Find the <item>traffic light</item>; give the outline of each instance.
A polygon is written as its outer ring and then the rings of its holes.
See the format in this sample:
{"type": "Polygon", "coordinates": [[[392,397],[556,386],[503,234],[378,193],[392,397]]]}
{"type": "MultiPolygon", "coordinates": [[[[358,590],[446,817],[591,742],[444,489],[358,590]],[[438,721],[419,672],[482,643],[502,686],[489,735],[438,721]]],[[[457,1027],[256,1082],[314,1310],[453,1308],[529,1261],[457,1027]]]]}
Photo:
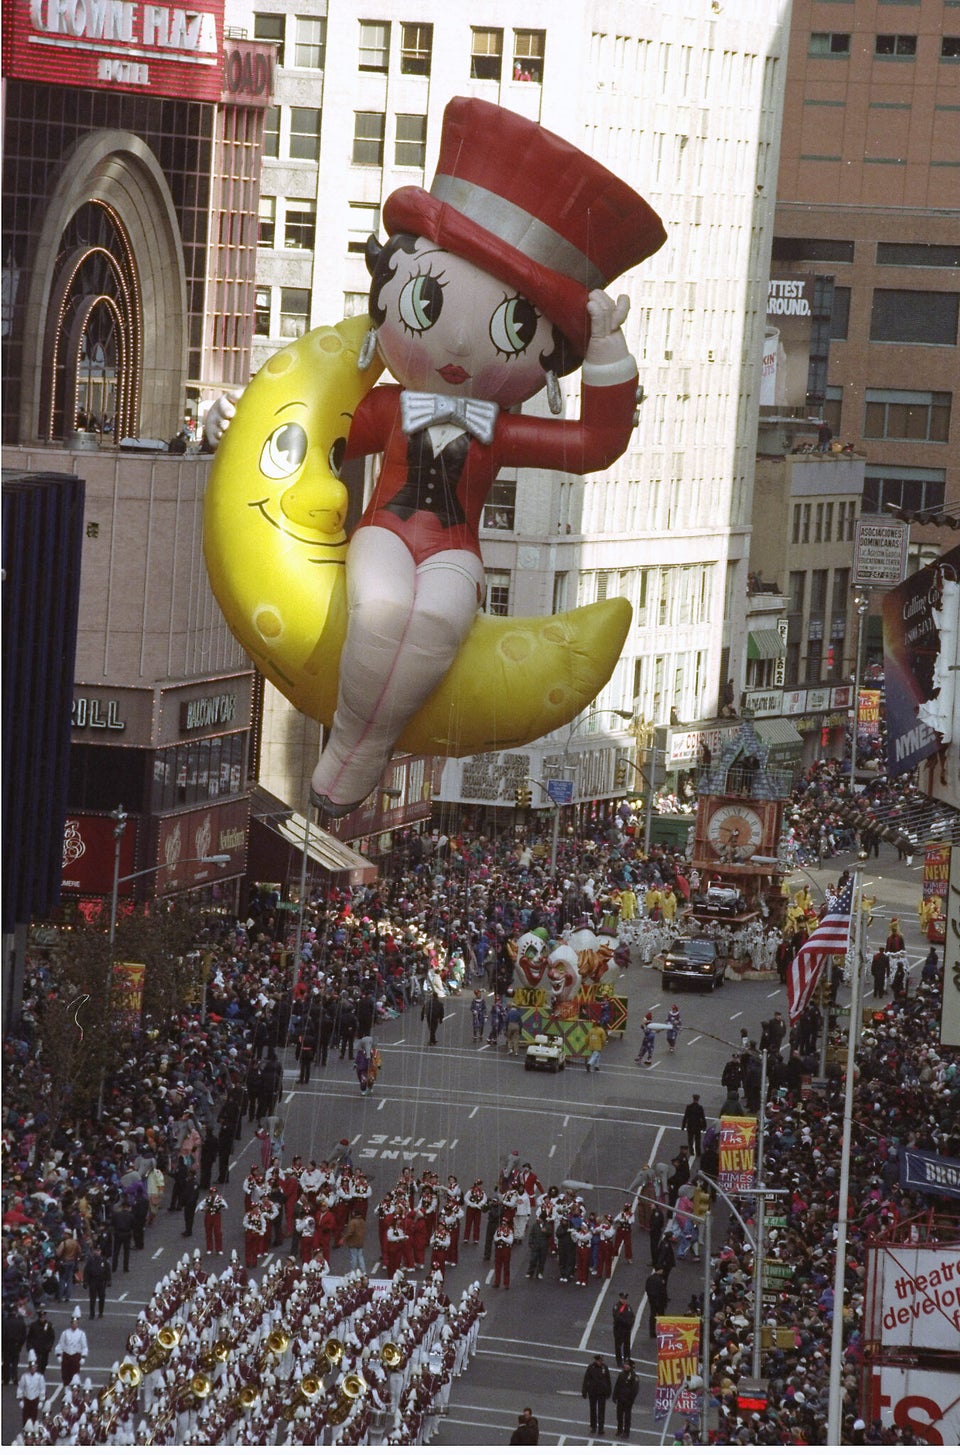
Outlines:
{"type": "Polygon", "coordinates": [[[626,787],[627,781],[628,764],[626,759],[622,758],[617,758],[615,765],[614,786],[619,789],[626,787]]]}
{"type": "Polygon", "coordinates": [[[515,793],[515,804],[518,809],[524,809],[529,807],[531,803],[531,790],[526,784],[517,786],[515,793]]]}

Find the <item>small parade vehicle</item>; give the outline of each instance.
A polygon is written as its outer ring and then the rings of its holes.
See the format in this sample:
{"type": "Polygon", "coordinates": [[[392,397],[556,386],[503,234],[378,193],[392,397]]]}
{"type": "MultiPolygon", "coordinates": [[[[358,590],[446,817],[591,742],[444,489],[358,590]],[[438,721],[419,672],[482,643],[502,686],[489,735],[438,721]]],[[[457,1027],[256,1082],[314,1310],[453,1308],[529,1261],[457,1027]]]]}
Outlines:
{"type": "Polygon", "coordinates": [[[544,1069],[556,1072],[564,1068],[566,1061],[566,1053],[561,1036],[550,1036],[541,1033],[535,1036],[533,1040],[527,1045],[525,1059],[525,1070],[544,1069]]]}
{"type": "Polygon", "coordinates": [[[662,961],[661,980],[663,990],[669,990],[678,984],[690,984],[700,989],[714,990],[723,986],[726,972],[726,959],[717,940],[708,938],[681,937],[674,940],[662,961]]]}

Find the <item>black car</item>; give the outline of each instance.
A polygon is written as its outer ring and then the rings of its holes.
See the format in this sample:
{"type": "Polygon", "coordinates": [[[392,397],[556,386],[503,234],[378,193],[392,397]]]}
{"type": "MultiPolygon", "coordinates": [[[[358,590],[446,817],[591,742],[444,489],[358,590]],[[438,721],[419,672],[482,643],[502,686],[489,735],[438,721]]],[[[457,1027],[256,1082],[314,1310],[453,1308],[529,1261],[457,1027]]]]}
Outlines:
{"type": "Polygon", "coordinates": [[[662,988],[667,991],[677,984],[689,984],[695,987],[712,991],[723,986],[726,968],[726,960],[716,939],[695,937],[676,938],[664,957],[662,967],[662,988]]]}

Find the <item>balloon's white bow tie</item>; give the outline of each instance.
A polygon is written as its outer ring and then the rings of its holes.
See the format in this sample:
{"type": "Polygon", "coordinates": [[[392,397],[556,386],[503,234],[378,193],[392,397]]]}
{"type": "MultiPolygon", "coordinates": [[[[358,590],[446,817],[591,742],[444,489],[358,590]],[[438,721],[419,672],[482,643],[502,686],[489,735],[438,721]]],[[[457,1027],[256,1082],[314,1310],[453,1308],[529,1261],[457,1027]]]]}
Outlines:
{"type": "Polygon", "coordinates": [[[468,432],[482,443],[488,446],[492,441],[500,407],[495,402],[448,396],[433,393],[403,390],[401,394],[401,420],[403,429],[408,434],[435,425],[452,424],[468,432]]]}

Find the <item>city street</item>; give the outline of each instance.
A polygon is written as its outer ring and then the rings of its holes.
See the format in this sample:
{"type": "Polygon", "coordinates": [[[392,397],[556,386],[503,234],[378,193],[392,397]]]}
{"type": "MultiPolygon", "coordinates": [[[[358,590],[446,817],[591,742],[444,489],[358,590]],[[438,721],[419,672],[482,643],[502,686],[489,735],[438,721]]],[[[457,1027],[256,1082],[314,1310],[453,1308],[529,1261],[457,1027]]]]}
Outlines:
{"type": "MultiPolygon", "coordinates": [[[[561,1074],[525,1073],[522,1058],[472,1043],[467,995],[449,1000],[437,1047],[426,1047],[427,1031],[415,1012],[378,1028],[384,1066],[372,1095],[361,1099],[350,1062],[332,1058],[326,1069],[315,1065],[310,1085],[299,1087],[292,1051],[287,1052],[283,1101],[285,1155],[323,1158],[344,1138],[374,1187],[366,1243],[367,1272],[376,1271],[377,1237],[373,1208],[405,1164],[436,1169],[443,1185],[453,1171],[465,1190],[479,1176],[490,1189],[505,1158],[514,1151],[531,1164],[545,1186],[571,1178],[597,1186],[583,1195],[588,1208],[615,1212],[644,1163],[669,1162],[679,1148],[681,1112],[695,1090],[701,1093],[708,1116],[716,1116],[722,1099],[719,1074],[744,1025],[758,1039],[761,1025],[777,1008],[786,1013],[786,993],[776,980],[728,984],[716,994],[662,993],[658,973],[635,958],[617,985],[629,997],[630,1025],[622,1041],[610,1040],[597,1075],[585,1076],[582,1063],[571,1063],[561,1074]],[[635,1066],[642,1013],[651,1008],[659,1021],[673,999],[680,1005],[684,1024],[676,1054],[669,1054],[662,1034],[651,1069],[635,1066]]],[[[540,1421],[541,1443],[611,1443],[590,1436],[580,1388],[586,1363],[599,1351],[613,1364],[611,1309],[618,1292],[626,1292],[638,1314],[632,1348],[641,1382],[630,1441],[644,1445],[660,1439],[651,1412],[655,1368],[653,1343],[647,1336],[643,1286],[648,1270],[646,1238],[635,1236],[633,1266],[615,1261],[612,1279],[583,1289],[558,1283],[555,1259],[549,1262],[543,1283],[526,1280],[526,1248],[514,1252],[510,1290],[492,1288],[481,1246],[462,1249],[459,1265],[446,1275],[451,1296],[479,1278],[487,1311],[476,1360],[454,1388],[435,1443],[451,1445],[505,1445],[522,1406],[530,1404],[540,1421]]],[[[183,1237],[182,1214],[162,1211],[127,1274],[115,1273],[103,1321],[88,1322],[86,1296],[48,1308],[58,1333],[78,1301],[92,1350],[84,1371],[96,1388],[104,1381],[156,1279],[203,1241],[200,1217],[191,1238],[183,1237]]],[[[901,917],[914,976],[927,947],[919,938],[916,911],[922,869],[919,859],[908,869],[886,845],[864,868],[869,893],[878,898],[866,943],[871,951],[886,937],[892,914],[901,917]]],[[[251,1124],[227,1184],[226,1247],[241,1248],[242,1180],[257,1155],[251,1124]]],[[[702,1286],[703,1266],[683,1264],[670,1277],[670,1311],[682,1313],[702,1286]]],[[[8,1443],[20,1425],[11,1388],[3,1390],[2,1437],[8,1443]]],[[[847,861],[838,858],[809,874],[814,895],[837,877],[847,861]]],[[[715,1246],[727,1226],[722,1204],[714,1220],[715,1246]]],[[[335,1251],[333,1272],[346,1272],[346,1251],[335,1251]]],[[[53,1393],[59,1363],[50,1359],[48,1393],[53,1393]]]]}

